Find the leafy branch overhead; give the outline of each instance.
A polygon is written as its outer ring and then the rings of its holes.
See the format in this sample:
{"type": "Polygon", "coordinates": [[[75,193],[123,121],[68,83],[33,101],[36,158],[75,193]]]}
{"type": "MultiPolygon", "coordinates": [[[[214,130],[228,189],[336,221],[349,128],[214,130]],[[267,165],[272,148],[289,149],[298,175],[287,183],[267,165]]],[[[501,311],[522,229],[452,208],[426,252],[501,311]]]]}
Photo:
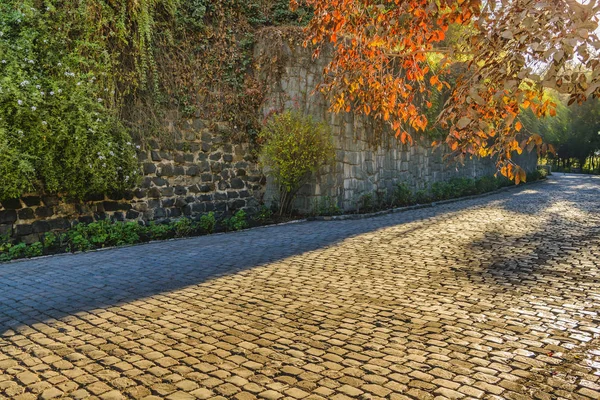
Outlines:
{"type": "Polygon", "coordinates": [[[552,88],[570,95],[570,102],[583,102],[587,97],[600,95],[599,40],[597,32],[600,6],[599,0],[578,1],[568,0],[506,0],[490,2],[475,0],[293,0],[292,6],[312,6],[315,14],[306,29],[307,37],[305,44],[315,46],[315,56],[319,55],[324,46],[333,45],[333,58],[325,71],[325,81],[320,88],[331,97],[333,111],[355,111],[386,121],[403,143],[412,142],[416,134],[435,124],[447,129],[446,142],[460,161],[466,156],[495,156],[501,173],[520,182],[526,173],[511,160],[511,154],[536,147],[542,152],[552,149],[542,143],[538,135],[524,136],[519,115],[528,108],[538,117],[555,114],[555,104],[543,95],[545,88],[552,88]],[[436,92],[443,92],[445,101],[436,117],[431,120],[427,119],[427,111],[436,92]],[[448,76],[458,73],[451,86],[448,76]]]}

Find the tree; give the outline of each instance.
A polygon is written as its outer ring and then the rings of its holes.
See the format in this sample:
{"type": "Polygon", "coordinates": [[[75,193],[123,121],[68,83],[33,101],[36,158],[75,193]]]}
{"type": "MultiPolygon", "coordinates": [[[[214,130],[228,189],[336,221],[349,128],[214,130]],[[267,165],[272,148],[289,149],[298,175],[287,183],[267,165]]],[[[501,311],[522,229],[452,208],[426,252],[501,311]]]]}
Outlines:
{"type": "Polygon", "coordinates": [[[429,99],[435,91],[449,90],[450,94],[441,111],[433,122],[449,129],[445,141],[459,161],[470,155],[495,156],[502,173],[518,182],[525,177],[525,172],[511,161],[511,154],[537,145],[540,151],[547,150],[539,135],[523,136],[519,116],[523,110],[530,110],[538,117],[555,114],[555,103],[544,97],[544,88],[553,88],[570,95],[570,102],[581,101],[600,94],[600,72],[598,54],[600,43],[597,33],[600,4],[599,0],[590,0],[583,4],[574,0],[505,0],[497,1],[463,0],[293,0],[292,5],[304,4],[314,8],[314,16],[306,28],[308,44],[315,45],[315,57],[329,42],[333,48],[333,57],[325,71],[325,79],[320,88],[330,95],[333,111],[353,111],[387,121],[402,142],[412,142],[415,134],[424,131],[430,123],[425,110],[432,105],[429,99]],[[454,26],[463,27],[462,40],[455,43],[444,42],[448,29],[454,26]],[[464,69],[452,87],[445,76],[459,64],[464,69]]]}

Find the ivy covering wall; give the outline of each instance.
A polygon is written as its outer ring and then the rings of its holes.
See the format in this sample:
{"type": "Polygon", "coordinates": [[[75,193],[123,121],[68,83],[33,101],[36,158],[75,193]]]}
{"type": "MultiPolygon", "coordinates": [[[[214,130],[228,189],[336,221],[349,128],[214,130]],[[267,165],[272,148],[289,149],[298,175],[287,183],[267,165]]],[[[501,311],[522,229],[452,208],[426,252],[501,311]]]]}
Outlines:
{"type": "Polygon", "coordinates": [[[276,24],[296,24],[307,18],[308,10],[291,13],[286,0],[227,1],[193,0],[7,0],[0,2],[0,201],[34,191],[59,194],[83,199],[90,195],[122,191],[133,186],[139,173],[135,148],[148,136],[158,136],[162,110],[176,108],[184,115],[201,114],[227,123],[244,134],[255,132],[261,87],[250,78],[254,31],[260,27],[276,24]]]}

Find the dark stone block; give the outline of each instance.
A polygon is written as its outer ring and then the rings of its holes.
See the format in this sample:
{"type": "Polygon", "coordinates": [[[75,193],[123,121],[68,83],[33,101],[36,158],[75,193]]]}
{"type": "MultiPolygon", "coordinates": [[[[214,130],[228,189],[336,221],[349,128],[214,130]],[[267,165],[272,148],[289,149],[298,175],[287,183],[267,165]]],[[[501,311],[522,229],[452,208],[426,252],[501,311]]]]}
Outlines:
{"type": "Polygon", "coordinates": [[[218,202],[215,206],[215,211],[218,211],[223,212],[227,211],[227,203],[223,202],[219,203],[218,202]]]}
{"type": "Polygon", "coordinates": [[[139,199],[145,198],[147,194],[147,190],[145,189],[136,189],[134,192],[135,197],[139,199]]]}
{"type": "Polygon", "coordinates": [[[200,169],[197,165],[193,165],[189,167],[188,168],[186,174],[189,176],[196,176],[200,173],[200,169]]]}
{"type": "Polygon", "coordinates": [[[246,176],[247,174],[245,169],[241,169],[241,168],[237,170],[236,173],[237,176],[246,176]]]}
{"type": "Polygon", "coordinates": [[[103,202],[104,211],[115,211],[119,210],[119,206],[117,202],[112,202],[107,201],[103,202]]]}
{"type": "Polygon", "coordinates": [[[221,172],[223,168],[223,166],[221,163],[217,162],[213,162],[210,166],[210,170],[215,174],[217,174],[221,172]]]}
{"type": "Polygon", "coordinates": [[[231,180],[231,188],[236,189],[242,189],[246,186],[245,185],[244,181],[240,178],[236,177],[231,180]]]}
{"type": "Polygon", "coordinates": [[[183,198],[182,199],[181,197],[176,199],[174,204],[176,208],[177,207],[181,208],[186,206],[187,205],[187,201],[183,198]]]}
{"type": "Polygon", "coordinates": [[[196,130],[199,130],[205,128],[205,125],[203,121],[197,118],[193,120],[192,124],[192,128],[196,130]]]}
{"type": "Polygon", "coordinates": [[[166,213],[164,209],[162,208],[158,208],[154,210],[154,214],[155,218],[162,218],[166,217],[166,213]]]}
{"type": "Polygon", "coordinates": [[[199,186],[197,185],[193,185],[188,187],[188,191],[191,193],[199,193],[201,190],[199,186]]]}
{"type": "Polygon", "coordinates": [[[214,188],[214,186],[210,185],[201,185],[200,187],[200,191],[203,193],[207,193],[212,191],[214,188]]]}
{"type": "Polygon", "coordinates": [[[17,225],[15,228],[15,235],[17,236],[21,236],[28,235],[32,233],[33,233],[32,225],[28,224],[24,224],[22,225],[17,225]]]}
{"type": "Polygon", "coordinates": [[[185,186],[176,186],[174,192],[175,194],[179,196],[183,196],[183,195],[187,194],[187,190],[185,186]]]}
{"type": "Polygon", "coordinates": [[[152,174],[156,172],[156,165],[152,163],[144,163],[143,166],[143,173],[147,175],[150,174],[152,174]]]}
{"type": "Polygon", "coordinates": [[[168,182],[165,179],[158,177],[154,178],[152,178],[152,182],[153,182],[155,186],[161,187],[167,185],[168,182]]]}
{"type": "Polygon", "coordinates": [[[249,192],[250,191],[244,190],[242,191],[240,191],[239,194],[240,198],[246,198],[251,196],[249,192]]]}
{"type": "Polygon", "coordinates": [[[223,201],[228,199],[227,193],[223,193],[218,192],[214,193],[214,200],[217,201],[223,201]]]}
{"type": "Polygon", "coordinates": [[[142,188],[146,189],[151,187],[152,183],[152,178],[146,177],[142,179],[141,188],[142,188]]]}
{"type": "Polygon", "coordinates": [[[243,200],[239,199],[232,202],[230,208],[233,210],[237,210],[242,208],[246,206],[246,204],[245,200],[243,200]]]}
{"type": "Polygon", "coordinates": [[[12,231],[12,225],[10,224],[2,224],[4,225],[0,225],[0,236],[6,236],[11,237],[13,232],[12,231]]]}
{"type": "Polygon", "coordinates": [[[153,198],[158,198],[161,196],[161,192],[159,188],[153,187],[148,192],[148,197],[153,198]]]}
{"type": "Polygon", "coordinates": [[[184,161],[189,163],[194,161],[194,154],[188,153],[187,152],[184,156],[184,161]]]}
{"type": "Polygon", "coordinates": [[[192,206],[190,203],[183,208],[183,214],[187,216],[191,215],[192,213],[192,206]]]}
{"type": "Polygon", "coordinates": [[[155,209],[161,207],[161,202],[160,200],[152,199],[150,200],[148,200],[148,208],[153,209],[155,209]]]}
{"type": "Polygon", "coordinates": [[[32,225],[33,232],[36,233],[41,233],[50,231],[50,224],[46,221],[35,221],[32,225]]]}
{"type": "Polygon", "coordinates": [[[10,210],[14,210],[22,208],[21,204],[20,199],[16,198],[14,199],[9,199],[2,201],[2,206],[6,209],[10,210]]]}
{"type": "Polygon", "coordinates": [[[7,210],[3,211],[0,211],[0,224],[10,224],[14,223],[17,219],[17,212],[14,210],[7,210]]]}
{"type": "Polygon", "coordinates": [[[174,175],[177,176],[181,176],[185,175],[185,170],[183,166],[177,165],[175,166],[174,167],[174,175]]]}
{"type": "Polygon", "coordinates": [[[202,132],[201,138],[202,142],[212,142],[213,138],[213,136],[208,132],[204,132],[203,134],[202,132]]]}
{"type": "Polygon", "coordinates": [[[173,161],[173,157],[171,153],[164,151],[160,151],[159,153],[161,158],[165,160],[173,161]]]}
{"type": "Polygon", "coordinates": [[[88,224],[94,222],[94,218],[90,216],[82,216],[78,218],[78,222],[88,224]]]}
{"type": "Polygon", "coordinates": [[[209,174],[202,174],[201,177],[202,182],[212,182],[213,180],[213,175],[209,174]]]}
{"type": "Polygon", "coordinates": [[[192,211],[195,213],[201,213],[205,212],[206,206],[205,208],[205,204],[201,203],[196,203],[192,205],[192,211]]]}
{"type": "Polygon", "coordinates": [[[123,198],[128,201],[133,200],[134,196],[134,195],[133,191],[129,190],[126,190],[128,191],[123,192],[123,198]]]}
{"type": "Polygon", "coordinates": [[[157,174],[159,176],[173,176],[174,174],[174,169],[172,165],[168,164],[167,165],[163,165],[157,174]]]}
{"type": "Polygon", "coordinates": [[[174,192],[173,187],[165,187],[161,189],[161,195],[165,197],[169,197],[174,195],[174,192]]]}
{"type": "Polygon", "coordinates": [[[183,164],[185,161],[184,154],[182,153],[176,153],[174,156],[174,160],[176,163],[183,164]]]}
{"type": "Polygon", "coordinates": [[[214,196],[211,194],[206,194],[198,197],[198,200],[201,202],[211,202],[213,201],[215,196],[214,196]]]}
{"type": "Polygon", "coordinates": [[[138,218],[140,214],[138,211],[132,210],[128,210],[126,214],[126,218],[129,220],[137,219],[138,218]]]}
{"type": "Polygon", "coordinates": [[[233,155],[229,154],[225,154],[223,157],[223,159],[224,161],[229,163],[233,161],[233,155]]]}
{"type": "Polygon", "coordinates": [[[215,204],[213,203],[206,203],[205,202],[204,207],[205,212],[215,211],[216,209],[215,204]]]}
{"type": "Polygon", "coordinates": [[[71,226],[70,222],[67,219],[63,218],[56,218],[58,219],[47,220],[51,230],[60,230],[69,229],[71,226]]]}
{"type": "Polygon", "coordinates": [[[47,206],[56,206],[59,204],[60,200],[58,196],[50,195],[46,196],[42,196],[43,203],[47,206]]]}
{"type": "Polygon", "coordinates": [[[172,208],[170,209],[169,210],[169,216],[172,217],[178,217],[182,215],[182,213],[181,209],[176,208],[172,208]]]}
{"type": "Polygon", "coordinates": [[[18,218],[22,220],[26,220],[33,219],[35,218],[34,211],[30,208],[26,208],[18,211],[18,218]]]}
{"type": "Polygon", "coordinates": [[[215,161],[219,161],[221,159],[222,155],[222,153],[218,152],[211,154],[209,157],[210,160],[215,161]]]}
{"type": "Polygon", "coordinates": [[[50,217],[54,215],[54,211],[52,207],[38,207],[35,211],[35,213],[36,217],[41,218],[46,218],[50,217]]]}
{"type": "Polygon", "coordinates": [[[201,145],[201,148],[202,152],[207,153],[211,151],[212,147],[210,143],[203,142],[201,145]]]}
{"type": "Polygon", "coordinates": [[[200,153],[197,157],[197,161],[201,162],[202,161],[207,161],[208,159],[208,158],[207,154],[200,153]]]}
{"type": "Polygon", "coordinates": [[[153,151],[155,150],[151,151],[151,159],[154,161],[161,161],[162,159],[158,151],[153,151]]]}
{"type": "Polygon", "coordinates": [[[227,192],[227,197],[228,199],[232,199],[239,198],[239,194],[237,192],[231,191],[229,192],[227,192]]]}
{"type": "Polygon", "coordinates": [[[138,151],[137,153],[137,157],[139,161],[145,161],[149,159],[148,154],[147,152],[143,151],[138,151]]]}
{"type": "Polygon", "coordinates": [[[189,196],[185,197],[185,199],[186,203],[194,203],[196,200],[197,199],[193,196],[189,196]]]}
{"type": "Polygon", "coordinates": [[[167,199],[163,199],[162,202],[162,207],[166,208],[171,207],[173,207],[175,203],[175,199],[171,198],[167,199]]]}
{"type": "Polygon", "coordinates": [[[40,205],[41,203],[41,198],[37,196],[30,196],[26,197],[23,197],[22,199],[25,203],[27,207],[36,206],[40,205]]]}

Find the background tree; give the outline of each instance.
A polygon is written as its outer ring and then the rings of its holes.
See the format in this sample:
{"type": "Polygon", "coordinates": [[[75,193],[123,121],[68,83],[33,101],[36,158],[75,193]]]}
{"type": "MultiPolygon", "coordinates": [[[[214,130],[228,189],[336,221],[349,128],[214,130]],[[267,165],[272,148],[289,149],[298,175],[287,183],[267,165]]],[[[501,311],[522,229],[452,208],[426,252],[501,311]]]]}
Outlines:
{"type": "Polygon", "coordinates": [[[555,103],[544,97],[544,88],[553,88],[570,95],[570,102],[585,101],[588,97],[600,94],[600,73],[598,55],[600,44],[596,31],[598,25],[599,1],[592,0],[582,3],[572,0],[556,0],[545,2],[533,0],[482,1],[478,0],[310,0],[295,0],[292,5],[306,4],[314,8],[314,16],[307,28],[307,42],[316,46],[315,55],[329,42],[333,47],[333,58],[325,72],[325,80],[321,88],[330,95],[333,111],[351,110],[388,121],[397,136],[404,142],[412,142],[414,134],[425,130],[429,122],[425,108],[432,106],[430,101],[418,102],[420,96],[428,97],[445,87],[452,91],[435,121],[449,130],[445,140],[459,161],[469,155],[496,156],[501,173],[520,182],[526,173],[512,162],[511,154],[536,145],[540,151],[546,150],[539,135],[522,136],[519,116],[523,110],[529,110],[538,117],[556,114],[555,103]],[[455,25],[465,27],[463,41],[454,45],[440,46],[450,27],[455,25]],[[452,88],[445,77],[458,63],[465,69],[452,88]],[[431,69],[431,54],[440,57],[439,68],[431,69]]]}

